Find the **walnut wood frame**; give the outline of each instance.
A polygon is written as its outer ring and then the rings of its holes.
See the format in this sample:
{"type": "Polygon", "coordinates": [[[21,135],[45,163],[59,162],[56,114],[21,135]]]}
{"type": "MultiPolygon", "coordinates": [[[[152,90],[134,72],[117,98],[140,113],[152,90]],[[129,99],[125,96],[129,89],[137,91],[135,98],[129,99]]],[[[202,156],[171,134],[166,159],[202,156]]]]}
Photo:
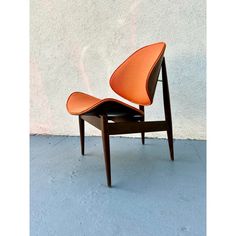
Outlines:
{"type": "MultiPolygon", "coordinates": [[[[80,138],[81,146],[81,154],[84,155],[84,120],[100,130],[102,135],[103,145],[105,164],[106,169],[107,183],[108,187],[111,187],[111,176],[110,153],[110,149],[109,136],[112,135],[122,134],[137,133],[141,133],[142,143],[144,145],[145,135],[144,137],[145,132],[167,131],[168,142],[169,146],[170,154],[170,158],[173,162],[174,160],[173,133],[172,128],[172,124],[171,111],[169,91],[167,74],[164,56],[161,64],[162,74],[162,81],[164,107],[165,120],[161,121],[144,121],[144,115],[138,119],[139,120],[130,118],[127,119],[123,117],[109,117],[105,112],[79,115],[80,138]],[[113,120],[112,124],[109,120],[113,120]]],[[[139,109],[144,112],[144,106],[139,105],[139,109]]]]}

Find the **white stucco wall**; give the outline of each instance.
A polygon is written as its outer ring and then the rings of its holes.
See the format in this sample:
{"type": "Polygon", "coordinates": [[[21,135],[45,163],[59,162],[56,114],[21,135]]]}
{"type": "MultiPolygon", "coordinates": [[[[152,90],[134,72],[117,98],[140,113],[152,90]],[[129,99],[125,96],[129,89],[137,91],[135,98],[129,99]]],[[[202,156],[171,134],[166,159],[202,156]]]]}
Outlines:
{"type": "MultiPolygon", "coordinates": [[[[77,118],[68,114],[65,107],[66,99],[72,91],[82,91],[98,97],[114,97],[125,101],[114,93],[109,86],[109,78],[113,71],[132,53],[137,49],[148,44],[163,41],[167,43],[166,58],[170,89],[174,131],[174,138],[205,139],[205,102],[206,88],[205,75],[206,71],[205,50],[206,45],[205,12],[205,0],[170,0],[166,1],[154,0],[99,1],[95,0],[31,0],[31,27],[30,90],[31,95],[30,104],[31,133],[69,135],[78,135],[78,129],[77,118]]],[[[150,120],[163,117],[163,112],[161,88],[161,84],[158,84],[153,105],[146,108],[146,118],[150,120]]],[[[87,124],[86,135],[99,135],[99,131],[87,124]]],[[[161,133],[151,133],[147,136],[166,137],[161,133]]]]}

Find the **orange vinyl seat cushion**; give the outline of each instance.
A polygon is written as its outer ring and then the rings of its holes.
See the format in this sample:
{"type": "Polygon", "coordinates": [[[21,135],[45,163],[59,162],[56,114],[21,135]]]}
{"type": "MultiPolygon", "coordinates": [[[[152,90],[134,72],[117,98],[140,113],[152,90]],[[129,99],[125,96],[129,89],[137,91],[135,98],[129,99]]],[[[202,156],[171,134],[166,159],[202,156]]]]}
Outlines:
{"type": "Polygon", "coordinates": [[[68,99],[66,105],[68,112],[73,115],[81,115],[86,113],[91,112],[96,108],[108,102],[112,102],[117,103],[136,112],[137,112],[142,115],[143,115],[143,112],[140,110],[127,104],[115,99],[111,98],[100,99],[81,92],[75,92],[71,94],[68,99]]]}

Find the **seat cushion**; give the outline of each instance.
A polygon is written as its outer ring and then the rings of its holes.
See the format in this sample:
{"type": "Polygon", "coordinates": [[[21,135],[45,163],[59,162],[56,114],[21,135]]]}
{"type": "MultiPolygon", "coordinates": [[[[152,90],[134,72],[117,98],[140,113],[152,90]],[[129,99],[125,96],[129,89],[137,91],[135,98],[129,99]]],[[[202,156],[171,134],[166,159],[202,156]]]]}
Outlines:
{"type": "Polygon", "coordinates": [[[93,112],[94,111],[98,112],[100,111],[102,112],[116,109],[121,111],[128,112],[135,115],[143,115],[142,111],[136,108],[124,103],[124,102],[111,98],[100,99],[81,92],[73,92],[69,97],[66,104],[67,109],[70,114],[75,115],[80,115],[93,112]]]}

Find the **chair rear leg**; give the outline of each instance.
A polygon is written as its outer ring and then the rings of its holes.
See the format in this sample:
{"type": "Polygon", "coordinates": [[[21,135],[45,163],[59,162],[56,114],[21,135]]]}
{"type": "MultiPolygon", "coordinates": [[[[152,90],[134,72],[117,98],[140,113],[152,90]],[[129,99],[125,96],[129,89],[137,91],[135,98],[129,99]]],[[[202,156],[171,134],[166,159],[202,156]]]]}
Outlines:
{"type": "Polygon", "coordinates": [[[173,162],[174,160],[174,152],[173,139],[172,122],[171,111],[170,100],[168,84],[167,71],[166,72],[165,58],[163,58],[162,65],[162,72],[163,90],[163,97],[164,103],[165,119],[166,121],[168,126],[167,131],[168,140],[170,153],[170,158],[173,162]]]}
{"type": "MultiPolygon", "coordinates": [[[[141,132],[141,137],[143,146],[145,143],[145,133],[143,132],[141,132]]],[[[144,113],[144,106],[139,105],[139,109],[143,111],[144,113]]],[[[144,115],[142,120],[143,122],[144,120],[144,115]]]]}
{"type": "Polygon", "coordinates": [[[170,153],[170,157],[173,162],[174,160],[174,151],[173,142],[173,138],[172,127],[167,130],[168,141],[170,153]]]}
{"type": "Polygon", "coordinates": [[[79,115],[79,122],[80,136],[81,150],[81,154],[84,155],[84,121],[79,115]]]}
{"type": "Polygon", "coordinates": [[[109,135],[107,125],[108,125],[108,121],[106,116],[104,115],[105,116],[101,116],[101,128],[103,144],[104,155],[106,171],[107,183],[108,187],[111,187],[111,175],[110,158],[110,150],[109,135]]]}

